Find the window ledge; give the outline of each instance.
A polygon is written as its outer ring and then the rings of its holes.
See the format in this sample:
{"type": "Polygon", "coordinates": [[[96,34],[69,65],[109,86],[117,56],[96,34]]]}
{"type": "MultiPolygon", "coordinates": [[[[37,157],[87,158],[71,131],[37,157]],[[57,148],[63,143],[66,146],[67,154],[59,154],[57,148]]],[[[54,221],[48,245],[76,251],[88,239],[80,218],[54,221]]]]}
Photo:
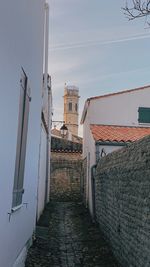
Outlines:
{"type": "Polygon", "coordinates": [[[11,219],[11,216],[18,210],[22,208],[23,204],[21,204],[19,205],[10,209],[12,210],[9,212],[8,213],[9,219],[9,223],[11,219]]]}
{"type": "Polygon", "coordinates": [[[150,125],[150,122],[138,122],[138,125],[145,125],[143,126],[147,125],[150,125]]]}
{"type": "Polygon", "coordinates": [[[23,206],[23,204],[19,204],[21,205],[16,206],[11,209],[12,214],[13,213],[18,210],[23,206]]]}

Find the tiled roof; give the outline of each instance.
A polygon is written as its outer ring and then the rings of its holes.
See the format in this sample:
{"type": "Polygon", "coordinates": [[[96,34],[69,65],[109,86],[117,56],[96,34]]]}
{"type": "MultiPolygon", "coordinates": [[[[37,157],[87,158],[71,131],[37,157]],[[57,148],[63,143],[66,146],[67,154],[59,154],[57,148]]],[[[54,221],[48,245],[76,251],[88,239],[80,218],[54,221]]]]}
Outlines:
{"type": "Polygon", "coordinates": [[[106,94],[98,96],[88,98],[87,100],[93,100],[102,98],[111,96],[123,94],[132,92],[142,90],[149,88],[150,88],[150,85],[145,86],[132,89],[129,89],[117,92],[106,94]]]}
{"type": "MultiPolygon", "coordinates": [[[[51,131],[51,133],[53,137],[57,137],[62,138],[62,136],[60,130],[59,130],[55,128],[54,127],[51,131]]],[[[72,134],[72,140],[70,141],[82,144],[83,138],[79,136],[72,134]]]]}
{"type": "Polygon", "coordinates": [[[59,152],[74,153],[80,153],[81,155],[82,151],[82,144],[80,143],[78,143],[67,140],[60,138],[59,138],[52,136],[51,141],[51,152],[57,152],[61,153],[59,152]]]}
{"type": "Polygon", "coordinates": [[[79,136],[75,135],[72,135],[72,141],[74,142],[81,143],[82,145],[83,139],[83,138],[79,136]]]}
{"type": "Polygon", "coordinates": [[[148,135],[150,135],[150,127],[133,127],[109,125],[101,125],[91,124],[90,127],[92,133],[95,141],[110,142],[132,142],[140,139],[148,135]]]}
{"type": "Polygon", "coordinates": [[[53,128],[51,131],[51,134],[58,137],[61,137],[61,133],[60,130],[56,129],[57,128],[53,128]]]}

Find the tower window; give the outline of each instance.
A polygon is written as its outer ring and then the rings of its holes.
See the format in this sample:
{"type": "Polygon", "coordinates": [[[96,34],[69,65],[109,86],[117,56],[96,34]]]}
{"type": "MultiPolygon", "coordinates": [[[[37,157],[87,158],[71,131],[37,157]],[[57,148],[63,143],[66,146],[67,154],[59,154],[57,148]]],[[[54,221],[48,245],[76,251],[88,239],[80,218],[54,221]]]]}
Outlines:
{"type": "Polygon", "coordinates": [[[69,111],[72,111],[72,103],[70,101],[69,106],[69,111]]]}
{"type": "Polygon", "coordinates": [[[77,113],[78,109],[78,106],[76,102],[75,106],[75,110],[77,113]]]}

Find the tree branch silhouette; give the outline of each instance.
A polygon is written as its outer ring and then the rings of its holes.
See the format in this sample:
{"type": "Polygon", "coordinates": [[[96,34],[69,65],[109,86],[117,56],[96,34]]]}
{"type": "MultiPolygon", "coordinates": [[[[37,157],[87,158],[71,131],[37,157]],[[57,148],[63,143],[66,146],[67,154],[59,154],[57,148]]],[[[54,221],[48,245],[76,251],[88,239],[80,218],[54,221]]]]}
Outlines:
{"type": "Polygon", "coordinates": [[[150,16],[150,0],[131,0],[131,3],[130,7],[127,0],[125,7],[123,9],[125,15],[129,20],[133,20],[137,18],[146,17],[146,21],[148,25],[150,25],[150,21],[149,23],[147,16],[148,17],[149,14],[150,16]]]}

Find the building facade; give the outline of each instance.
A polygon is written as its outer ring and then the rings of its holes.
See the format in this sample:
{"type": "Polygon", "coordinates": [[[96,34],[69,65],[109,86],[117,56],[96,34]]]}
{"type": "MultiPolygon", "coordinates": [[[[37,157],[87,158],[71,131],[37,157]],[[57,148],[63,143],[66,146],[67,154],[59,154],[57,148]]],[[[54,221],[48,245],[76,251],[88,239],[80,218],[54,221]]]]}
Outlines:
{"type": "MultiPolygon", "coordinates": [[[[0,177],[1,177],[0,196],[1,207],[0,212],[0,266],[5,267],[23,267],[27,251],[32,241],[32,235],[35,228],[37,207],[38,176],[39,166],[39,147],[41,138],[40,134],[41,130],[41,112],[43,77],[43,55],[46,54],[44,43],[46,44],[47,37],[46,24],[48,7],[43,0],[38,0],[8,1],[2,0],[0,4],[0,31],[1,35],[0,50],[0,56],[1,60],[0,65],[0,83],[1,87],[0,108],[0,121],[2,126],[0,133],[1,152],[0,153],[1,160],[0,177]]],[[[45,152],[46,148],[40,155],[41,161],[45,152]]]]}
{"type": "Polygon", "coordinates": [[[47,202],[49,202],[49,195],[50,189],[49,191],[50,185],[50,161],[51,141],[51,131],[52,111],[52,97],[51,82],[51,78],[48,74],[47,76],[46,83],[45,82],[45,76],[43,79],[43,89],[42,100],[41,121],[41,129],[40,142],[39,157],[39,161],[38,182],[38,187],[37,200],[38,198],[37,205],[37,221],[38,221],[42,213],[47,202]]]}
{"type": "Polygon", "coordinates": [[[94,211],[93,183],[92,176],[93,178],[94,167],[97,163],[100,158],[113,151],[122,148],[122,146],[139,139],[150,134],[150,105],[149,101],[150,95],[150,86],[147,86],[139,88],[133,89],[111,94],[94,97],[92,97],[86,100],[84,108],[82,115],[81,123],[83,124],[83,158],[87,161],[86,168],[85,185],[86,205],[88,206],[92,216],[94,211]]]}

